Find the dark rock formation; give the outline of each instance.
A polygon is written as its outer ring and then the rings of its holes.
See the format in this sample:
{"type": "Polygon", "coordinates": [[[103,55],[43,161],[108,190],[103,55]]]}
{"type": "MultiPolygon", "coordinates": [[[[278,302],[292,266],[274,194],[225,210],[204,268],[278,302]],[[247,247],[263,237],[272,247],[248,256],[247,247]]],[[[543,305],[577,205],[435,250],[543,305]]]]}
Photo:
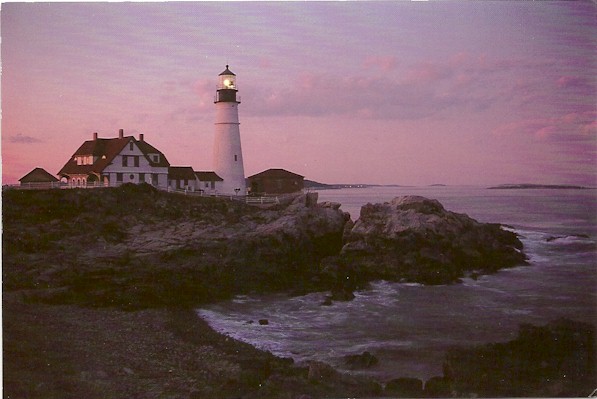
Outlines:
{"type": "Polygon", "coordinates": [[[345,229],[345,244],[339,257],[333,263],[334,267],[328,268],[328,272],[342,275],[339,280],[350,281],[352,288],[358,288],[367,281],[382,279],[397,281],[402,279],[427,284],[443,284],[457,281],[468,271],[493,272],[501,268],[509,267],[525,263],[525,255],[521,252],[522,244],[514,233],[502,229],[500,225],[479,223],[466,215],[447,211],[438,201],[415,196],[399,197],[385,204],[368,204],[362,207],[360,217],[350,229],[345,229]]]}
{"type": "Polygon", "coordinates": [[[408,398],[423,397],[423,383],[420,379],[414,378],[408,378],[399,378],[389,381],[386,385],[383,392],[387,395],[391,395],[397,397],[410,397],[408,398]]]}
{"type": "Polygon", "coordinates": [[[345,364],[351,369],[359,369],[370,368],[378,363],[378,359],[368,351],[366,351],[361,354],[353,355],[349,355],[345,357],[345,364]]]}
{"type": "Polygon", "coordinates": [[[113,306],[129,308],[164,306],[190,306],[252,292],[290,291],[305,292],[326,288],[318,278],[320,261],[325,257],[337,254],[341,250],[344,226],[349,217],[334,203],[317,204],[317,193],[294,196],[279,206],[263,210],[248,206],[240,202],[206,197],[190,197],[158,191],[147,185],[125,185],[119,188],[96,190],[10,191],[3,192],[4,236],[3,282],[5,290],[35,289],[27,295],[30,300],[59,303],[84,303],[91,306],[113,306]]]}
{"type": "Polygon", "coordinates": [[[427,397],[453,397],[451,389],[450,382],[446,378],[437,376],[431,378],[425,382],[424,391],[424,395],[427,397]]]}
{"type": "Polygon", "coordinates": [[[326,363],[318,361],[311,361],[309,364],[307,379],[311,381],[315,381],[328,380],[336,378],[339,374],[333,367],[326,363]]]}
{"type": "Polygon", "coordinates": [[[511,342],[484,345],[471,348],[454,348],[448,352],[444,366],[444,376],[458,396],[469,396],[474,395],[496,397],[586,397],[594,390],[597,379],[595,329],[594,325],[562,319],[541,327],[522,324],[517,338],[511,342]]]}

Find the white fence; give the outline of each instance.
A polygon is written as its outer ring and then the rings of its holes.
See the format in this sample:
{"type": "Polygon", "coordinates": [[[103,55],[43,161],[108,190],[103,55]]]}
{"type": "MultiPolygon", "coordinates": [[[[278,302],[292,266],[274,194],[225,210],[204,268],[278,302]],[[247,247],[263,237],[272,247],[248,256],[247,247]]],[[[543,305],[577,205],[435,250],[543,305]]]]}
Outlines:
{"type": "Polygon", "coordinates": [[[64,188],[68,188],[68,184],[60,182],[36,182],[32,183],[22,183],[19,185],[4,185],[2,189],[9,189],[30,190],[56,189],[64,188]]]}
{"type": "Polygon", "coordinates": [[[205,192],[201,190],[194,191],[190,190],[178,189],[173,189],[169,187],[167,189],[159,188],[163,190],[170,192],[189,196],[204,197],[211,197],[220,198],[239,201],[244,202],[251,205],[264,205],[279,204],[281,199],[283,196],[274,195],[258,196],[234,195],[229,194],[213,193],[205,192]]]}

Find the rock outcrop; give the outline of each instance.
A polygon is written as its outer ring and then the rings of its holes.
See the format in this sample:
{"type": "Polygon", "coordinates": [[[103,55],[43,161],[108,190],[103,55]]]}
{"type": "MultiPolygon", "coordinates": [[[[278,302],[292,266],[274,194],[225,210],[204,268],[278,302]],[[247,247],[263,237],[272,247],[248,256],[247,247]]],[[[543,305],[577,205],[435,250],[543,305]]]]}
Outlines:
{"type": "Polygon", "coordinates": [[[597,378],[595,325],[564,319],[560,319],[543,326],[521,325],[517,339],[508,342],[483,345],[470,348],[453,348],[448,352],[444,366],[444,379],[457,397],[576,397],[589,396],[594,389],[597,378]]]}
{"type": "Polygon", "coordinates": [[[366,351],[361,354],[351,355],[346,355],[344,359],[346,365],[353,370],[360,369],[364,369],[372,367],[378,363],[378,359],[374,355],[367,351],[366,351]]]}
{"type": "Polygon", "coordinates": [[[525,264],[525,257],[521,250],[522,246],[515,233],[503,229],[500,225],[479,223],[466,215],[447,211],[438,201],[416,196],[406,196],[381,204],[368,204],[362,207],[360,217],[353,226],[347,225],[344,236],[345,243],[339,256],[333,262],[327,261],[335,266],[333,273],[347,275],[345,280],[352,281],[353,288],[357,288],[360,283],[377,279],[396,281],[403,280],[428,284],[442,284],[455,282],[469,270],[486,274],[502,268],[525,264]]]}
{"type": "Polygon", "coordinates": [[[308,290],[322,289],[317,278],[319,261],[340,251],[345,223],[350,218],[334,203],[317,204],[317,193],[298,195],[273,208],[259,209],[234,201],[204,197],[190,197],[160,192],[148,186],[125,185],[116,189],[88,190],[58,190],[39,192],[9,191],[4,193],[5,236],[4,245],[5,255],[3,272],[6,290],[34,289],[26,296],[33,300],[62,303],[83,303],[93,306],[114,306],[130,308],[164,306],[189,306],[252,292],[293,291],[299,293],[308,290]]]}
{"type": "Polygon", "coordinates": [[[130,308],[165,306],[191,306],[242,294],[286,291],[298,294],[319,290],[331,290],[330,300],[352,300],[353,290],[377,279],[414,281],[429,284],[454,282],[466,272],[485,273],[524,262],[521,245],[515,234],[493,224],[480,224],[467,216],[446,211],[439,202],[419,197],[396,198],[389,203],[363,206],[360,219],[353,223],[338,203],[317,203],[317,193],[298,195],[273,208],[259,209],[234,201],[211,198],[181,196],[157,191],[149,186],[125,185],[116,189],[94,190],[58,190],[42,192],[9,191],[4,193],[4,286],[6,290],[34,289],[27,298],[58,303],[84,303],[94,306],[114,306],[130,308]]]}

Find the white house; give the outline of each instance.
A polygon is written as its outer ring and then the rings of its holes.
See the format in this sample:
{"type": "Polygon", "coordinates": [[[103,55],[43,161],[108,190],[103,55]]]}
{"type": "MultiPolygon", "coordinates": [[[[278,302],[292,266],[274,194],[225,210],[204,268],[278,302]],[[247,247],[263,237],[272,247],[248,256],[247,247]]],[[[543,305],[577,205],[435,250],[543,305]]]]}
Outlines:
{"type": "Polygon", "coordinates": [[[190,192],[199,192],[203,194],[211,195],[220,194],[222,186],[223,179],[214,172],[212,171],[193,171],[192,167],[188,166],[178,167],[180,166],[170,166],[168,174],[168,187],[172,190],[182,190],[190,192]]]}
{"type": "Polygon", "coordinates": [[[195,171],[195,175],[197,180],[197,189],[207,194],[215,194],[222,193],[222,189],[223,179],[213,171],[195,171]]]}
{"type": "Polygon", "coordinates": [[[188,166],[172,166],[168,168],[168,188],[175,190],[181,190],[190,191],[194,192],[197,188],[198,183],[195,174],[192,167],[188,166]]]}
{"type": "Polygon", "coordinates": [[[145,141],[142,133],[138,140],[131,136],[124,136],[124,130],[120,129],[118,138],[98,138],[97,132],[93,134],[93,139],[84,142],[59,172],[60,178],[66,180],[71,187],[84,187],[88,185],[117,186],[124,183],[147,183],[162,188],[167,188],[168,182],[168,169],[170,165],[164,154],[145,141]]]}

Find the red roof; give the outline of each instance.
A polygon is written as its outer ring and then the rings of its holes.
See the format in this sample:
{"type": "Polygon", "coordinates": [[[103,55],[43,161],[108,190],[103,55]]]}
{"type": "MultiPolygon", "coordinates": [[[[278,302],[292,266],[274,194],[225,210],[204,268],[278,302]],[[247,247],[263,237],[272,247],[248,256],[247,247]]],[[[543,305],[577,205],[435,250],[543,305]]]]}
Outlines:
{"type": "Polygon", "coordinates": [[[56,177],[52,175],[43,168],[37,167],[27,174],[18,180],[22,183],[29,183],[50,182],[55,182],[59,180],[56,177]]]}
{"type": "Polygon", "coordinates": [[[248,177],[248,179],[259,178],[275,178],[279,179],[290,178],[304,178],[304,176],[296,174],[280,168],[272,168],[265,171],[259,173],[252,176],[248,177]]]}
{"type": "Polygon", "coordinates": [[[113,138],[107,139],[101,138],[85,141],[75,152],[68,161],[58,173],[61,176],[73,174],[78,174],[101,173],[105,168],[111,164],[114,159],[125,147],[131,141],[135,142],[151,165],[155,167],[168,167],[169,164],[164,154],[159,151],[145,141],[138,141],[132,136],[127,136],[122,138],[113,138]],[[75,156],[87,156],[91,155],[99,158],[91,165],[77,165],[75,156]],[[159,162],[154,162],[152,158],[147,154],[159,154],[159,162]]]}
{"type": "Polygon", "coordinates": [[[156,167],[169,167],[170,165],[167,159],[164,154],[148,143],[144,141],[135,140],[136,144],[145,155],[149,161],[151,166],[156,167]],[[148,156],[150,154],[159,154],[159,162],[154,162],[152,157],[148,156]]]}

